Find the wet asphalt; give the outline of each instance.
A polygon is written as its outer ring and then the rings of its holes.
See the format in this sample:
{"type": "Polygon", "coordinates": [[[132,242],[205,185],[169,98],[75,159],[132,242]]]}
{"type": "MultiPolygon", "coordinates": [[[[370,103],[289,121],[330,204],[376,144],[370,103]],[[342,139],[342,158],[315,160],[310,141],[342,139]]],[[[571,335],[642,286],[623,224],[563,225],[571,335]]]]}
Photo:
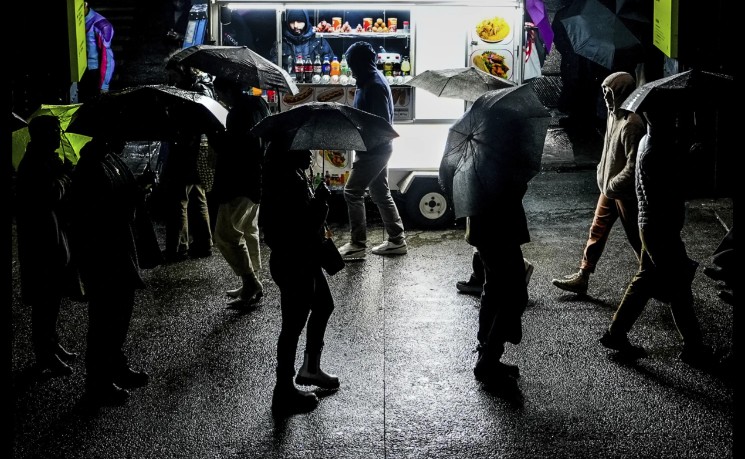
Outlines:
{"type": "MultiPolygon", "coordinates": [[[[321,395],[320,407],[310,413],[275,420],[270,411],[276,340],[280,328],[279,293],[265,269],[262,274],[266,297],[257,309],[243,312],[226,308],[225,291],[239,283],[220,254],[143,271],[147,289],[139,292],[126,348],[132,365],[150,372],[150,385],[133,391],[126,405],[88,414],[79,404],[84,385],[83,355],[87,325],[86,304],[64,300],[59,327],[63,345],[81,354],[72,376],[43,380],[31,376],[30,310],[19,302],[18,267],[14,235],[11,262],[9,419],[13,429],[8,445],[13,458],[619,458],[623,457],[688,458],[736,458],[735,372],[711,373],[689,367],[677,358],[682,346],[667,306],[652,299],[629,337],[646,348],[650,357],[633,362],[622,361],[598,343],[637,265],[621,229],[613,231],[586,298],[557,290],[550,281],[577,269],[598,194],[593,175],[598,151],[572,142],[556,125],[549,131],[543,171],[531,181],[525,201],[532,241],[522,249],[535,268],[529,287],[530,303],[525,313],[523,342],[508,346],[503,360],[519,366],[521,375],[514,391],[489,391],[473,378],[478,298],[456,292],[455,281],[468,279],[472,249],[465,241],[462,223],[440,230],[408,229],[409,254],[390,258],[369,254],[365,261],[352,262],[329,280],[337,306],[328,328],[322,366],[340,377],[341,389],[321,395]]],[[[718,284],[701,273],[734,217],[731,198],[703,198],[690,201],[683,236],[691,257],[701,263],[693,284],[696,310],[706,339],[721,355],[732,350],[734,309],[717,297],[718,284]]],[[[344,217],[331,222],[340,245],[348,238],[344,217]]],[[[383,241],[382,226],[371,217],[370,241],[383,241]]],[[[262,257],[266,268],[269,251],[263,246],[262,257]]]]}

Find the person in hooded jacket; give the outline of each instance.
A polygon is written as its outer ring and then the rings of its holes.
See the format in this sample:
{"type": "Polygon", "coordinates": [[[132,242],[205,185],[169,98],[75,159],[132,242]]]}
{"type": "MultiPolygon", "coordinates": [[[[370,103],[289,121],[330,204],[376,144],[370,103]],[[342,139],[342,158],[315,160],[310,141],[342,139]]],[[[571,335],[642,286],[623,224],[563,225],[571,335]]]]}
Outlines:
{"type": "MultiPolygon", "coordinates": [[[[282,59],[281,66],[286,69],[291,61],[293,63],[298,55],[302,55],[303,59],[309,56],[312,60],[317,54],[322,61],[325,56],[332,58],[334,53],[330,45],[326,39],[321,37],[317,37],[309,16],[307,10],[299,10],[291,9],[286,11],[286,19],[282,33],[282,59]]],[[[277,62],[277,49],[274,45],[271,50],[269,59],[273,62],[277,62]]]]}
{"type": "Polygon", "coordinates": [[[645,132],[645,123],[638,114],[619,108],[635,88],[635,80],[628,72],[617,72],[606,77],[602,84],[602,88],[608,112],[607,123],[603,151],[597,169],[597,181],[600,192],[592,222],[578,272],[551,281],[555,286],[563,290],[583,295],[587,292],[589,280],[603,252],[614,223],[620,219],[628,240],[638,260],[641,250],[641,243],[637,221],[638,209],[634,183],[634,177],[638,145],[645,132]]]}
{"type": "MultiPolygon", "coordinates": [[[[365,257],[367,245],[365,191],[369,190],[370,197],[379,210],[388,239],[371,250],[374,255],[398,255],[407,253],[406,234],[398,209],[392,197],[388,182],[388,163],[393,151],[392,142],[388,141],[370,150],[356,152],[351,172],[344,188],[344,197],[347,205],[350,224],[350,241],[341,247],[339,251],[345,259],[361,259],[365,257]]],[[[392,124],[394,112],[391,89],[386,79],[376,66],[376,53],[369,43],[362,41],[353,44],[346,50],[348,65],[357,81],[353,107],[381,117],[392,124]]]]}

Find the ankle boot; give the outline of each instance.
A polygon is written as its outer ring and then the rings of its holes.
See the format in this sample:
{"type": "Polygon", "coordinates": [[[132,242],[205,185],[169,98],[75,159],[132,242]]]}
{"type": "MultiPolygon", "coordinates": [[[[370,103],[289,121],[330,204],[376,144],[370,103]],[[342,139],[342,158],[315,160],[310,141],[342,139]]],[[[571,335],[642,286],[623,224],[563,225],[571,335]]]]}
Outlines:
{"type": "Polygon", "coordinates": [[[297,384],[308,385],[313,385],[325,389],[338,389],[340,385],[339,380],[337,376],[324,372],[320,367],[320,363],[321,353],[310,354],[306,351],[304,354],[304,362],[297,374],[295,381],[297,384]]]}
{"type": "Polygon", "coordinates": [[[272,410],[275,415],[284,415],[309,412],[316,408],[319,402],[315,393],[308,391],[299,390],[294,384],[292,378],[286,379],[278,380],[273,390],[272,403],[272,410]]]}

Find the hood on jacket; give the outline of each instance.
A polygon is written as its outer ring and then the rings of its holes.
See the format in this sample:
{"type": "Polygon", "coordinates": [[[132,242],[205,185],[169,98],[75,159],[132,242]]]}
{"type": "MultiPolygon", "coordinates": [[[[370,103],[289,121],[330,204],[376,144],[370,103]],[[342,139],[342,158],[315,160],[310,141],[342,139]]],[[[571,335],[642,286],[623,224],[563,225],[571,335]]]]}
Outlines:
{"type": "Polygon", "coordinates": [[[636,87],[636,83],[633,77],[628,72],[615,72],[606,77],[603,81],[601,86],[603,90],[606,103],[608,110],[615,113],[620,106],[636,87]]]}
{"type": "Polygon", "coordinates": [[[306,10],[295,10],[291,9],[286,11],[286,18],[284,26],[283,35],[286,39],[290,41],[296,45],[308,41],[314,36],[314,32],[312,24],[310,22],[310,18],[306,10]],[[296,21],[305,22],[305,29],[302,34],[298,35],[291,29],[289,24],[296,21]]]}
{"type": "Polygon", "coordinates": [[[360,41],[352,44],[345,53],[348,64],[356,79],[365,79],[365,77],[374,74],[377,70],[376,61],[377,55],[372,46],[368,42],[360,41]]]}

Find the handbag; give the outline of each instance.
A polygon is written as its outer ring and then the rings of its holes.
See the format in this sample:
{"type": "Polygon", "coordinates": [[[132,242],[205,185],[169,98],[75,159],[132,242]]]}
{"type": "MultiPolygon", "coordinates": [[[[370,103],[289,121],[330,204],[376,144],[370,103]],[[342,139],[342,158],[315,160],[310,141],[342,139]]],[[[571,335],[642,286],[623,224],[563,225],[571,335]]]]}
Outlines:
{"type": "Polygon", "coordinates": [[[332,238],[332,232],[327,228],[325,228],[325,234],[322,240],[319,252],[321,266],[329,275],[333,275],[337,273],[345,267],[345,262],[332,238]]]}

